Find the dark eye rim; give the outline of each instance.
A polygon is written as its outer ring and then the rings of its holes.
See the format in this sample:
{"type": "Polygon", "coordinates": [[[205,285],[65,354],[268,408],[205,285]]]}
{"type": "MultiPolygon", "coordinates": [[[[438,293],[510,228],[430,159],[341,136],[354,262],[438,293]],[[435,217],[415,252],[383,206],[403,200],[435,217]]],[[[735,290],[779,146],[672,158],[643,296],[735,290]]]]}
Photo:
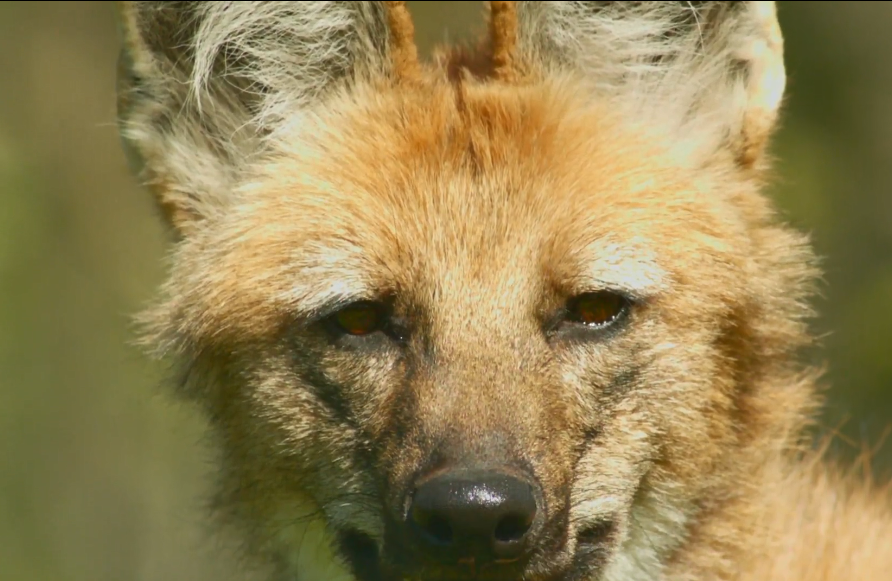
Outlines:
{"type": "Polygon", "coordinates": [[[330,321],[341,333],[353,336],[366,336],[379,331],[385,326],[389,317],[387,308],[382,304],[374,301],[364,300],[359,300],[344,306],[337,310],[329,316],[330,321]],[[375,312],[376,320],[376,326],[371,330],[366,333],[354,333],[344,327],[338,320],[340,315],[348,311],[358,309],[370,309],[375,312]]]}
{"type": "Polygon", "coordinates": [[[379,338],[383,335],[398,343],[404,343],[408,338],[408,328],[394,317],[393,307],[389,302],[361,299],[344,305],[327,315],[322,322],[327,331],[337,338],[353,341],[364,341],[379,338]],[[373,330],[363,334],[355,334],[344,328],[338,321],[338,315],[350,309],[371,307],[376,311],[379,318],[379,323],[373,330]]]}
{"type": "Polygon", "coordinates": [[[563,305],[549,318],[545,327],[547,336],[551,338],[562,335],[580,339],[591,338],[602,339],[624,327],[632,313],[633,309],[640,303],[625,292],[608,289],[596,289],[575,294],[566,299],[563,305]],[[578,320],[574,315],[573,306],[583,299],[596,295],[608,294],[620,300],[620,306],[615,316],[608,322],[601,324],[588,324],[578,320]]]}
{"type": "Polygon", "coordinates": [[[620,321],[626,316],[632,305],[632,301],[628,296],[623,293],[609,290],[594,290],[575,295],[566,302],[565,311],[565,316],[567,321],[594,330],[601,329],[605,329],[612,326],[620,321]],[[603,323],[595,324],[586,323],[577,319],[574,314],[575,308],[582,301],[589,298],[597,298],[601,296],[605,296],[611,299],[618,299],[619,303],[618,309],[611,319],[603,323]]]}

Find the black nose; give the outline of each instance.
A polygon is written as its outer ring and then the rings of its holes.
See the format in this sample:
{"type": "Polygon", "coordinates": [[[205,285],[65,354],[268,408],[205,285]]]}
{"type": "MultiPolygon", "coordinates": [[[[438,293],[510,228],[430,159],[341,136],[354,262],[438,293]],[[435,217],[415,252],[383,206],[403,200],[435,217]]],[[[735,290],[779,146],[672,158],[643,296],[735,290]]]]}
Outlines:
{"type": "Polygon", "coordinates": [[[536,497],[530,484],[501,472],[448,473],[435,477],[416,488],[407,519],[416,530],[423,547],[435,554],[460,559],[469,557],[482,560],[513,561],[523,556],[528,547],[537,511],[536,497]]]}

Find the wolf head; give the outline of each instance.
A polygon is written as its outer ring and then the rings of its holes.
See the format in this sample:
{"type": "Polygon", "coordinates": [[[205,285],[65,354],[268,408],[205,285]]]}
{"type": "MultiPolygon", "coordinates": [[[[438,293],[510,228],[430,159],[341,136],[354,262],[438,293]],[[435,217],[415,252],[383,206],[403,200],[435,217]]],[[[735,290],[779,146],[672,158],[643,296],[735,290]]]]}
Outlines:
{"type": "Polygon", "coordinates": [[[808,341],[805,324],[812,266],[806,241],[779,224],[760,190],[767,165],[767,147],[785,88],[782,42],[772,2],[491,2],[489,35],[480,47],[446,49],[429,66],[417,60],[407,8],[398,2],[121,2],[120,128],[143,181],[155,195],[176,238],[163,297],[144,317],[149,343],[181,364],[181,391],[206,409],[222,449],[218,511],[243,531],[247,550],[273,567],[277,579],[592,579],[653,579],[718,507],[746,489],[760,468],[792,445],[810,401],[808,375],[794,356],[808,341]]]}

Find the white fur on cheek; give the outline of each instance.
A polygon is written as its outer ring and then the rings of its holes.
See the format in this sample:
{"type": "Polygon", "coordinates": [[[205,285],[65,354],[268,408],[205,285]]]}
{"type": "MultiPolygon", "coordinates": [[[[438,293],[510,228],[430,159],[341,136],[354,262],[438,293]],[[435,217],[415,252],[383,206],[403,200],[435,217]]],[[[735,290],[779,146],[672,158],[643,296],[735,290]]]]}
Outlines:
{"type": "Polygon", "coordinates": [[[663,578],[664,562],[667,554],[681,543],[688,518],[687,512],[684,508],[674,505],[670,500],[651,495],[632,509],[627,535],[618,551],[613,555],[606,568],[602,577],[602,581],[657,581],[663,578]]]}

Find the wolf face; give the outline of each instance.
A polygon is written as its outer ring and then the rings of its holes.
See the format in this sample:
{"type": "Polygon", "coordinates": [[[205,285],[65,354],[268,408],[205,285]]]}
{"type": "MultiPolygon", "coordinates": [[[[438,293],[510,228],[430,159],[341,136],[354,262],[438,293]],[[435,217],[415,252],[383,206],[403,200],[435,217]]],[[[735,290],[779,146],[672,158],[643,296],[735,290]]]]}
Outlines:
{"type": "Polygon", "coordinates": [[[766,147],[784,89],[783,51],[772,2],[544,2],[490,3],[490,34],[479,50],[450,49],[422,67],[411,44],[411,23],[401,2],[124,2],[120,8],[124,43],[120,88],[122,133],[177,238],[163,298],[144,316],[149,344],[181,363],[181,391],[206,409],[223,450],[218,512],[243,531],[248,552],[271,567],[274,579],[533,579],[658,579],[684,544],[696,541],[710,515],[756,485],[761,469],[792,446],[810,401],[809,371],[795,363],[795,351],[805,345],[812,258],[803,239],[778,224],[760,192],[766,147]]]}

